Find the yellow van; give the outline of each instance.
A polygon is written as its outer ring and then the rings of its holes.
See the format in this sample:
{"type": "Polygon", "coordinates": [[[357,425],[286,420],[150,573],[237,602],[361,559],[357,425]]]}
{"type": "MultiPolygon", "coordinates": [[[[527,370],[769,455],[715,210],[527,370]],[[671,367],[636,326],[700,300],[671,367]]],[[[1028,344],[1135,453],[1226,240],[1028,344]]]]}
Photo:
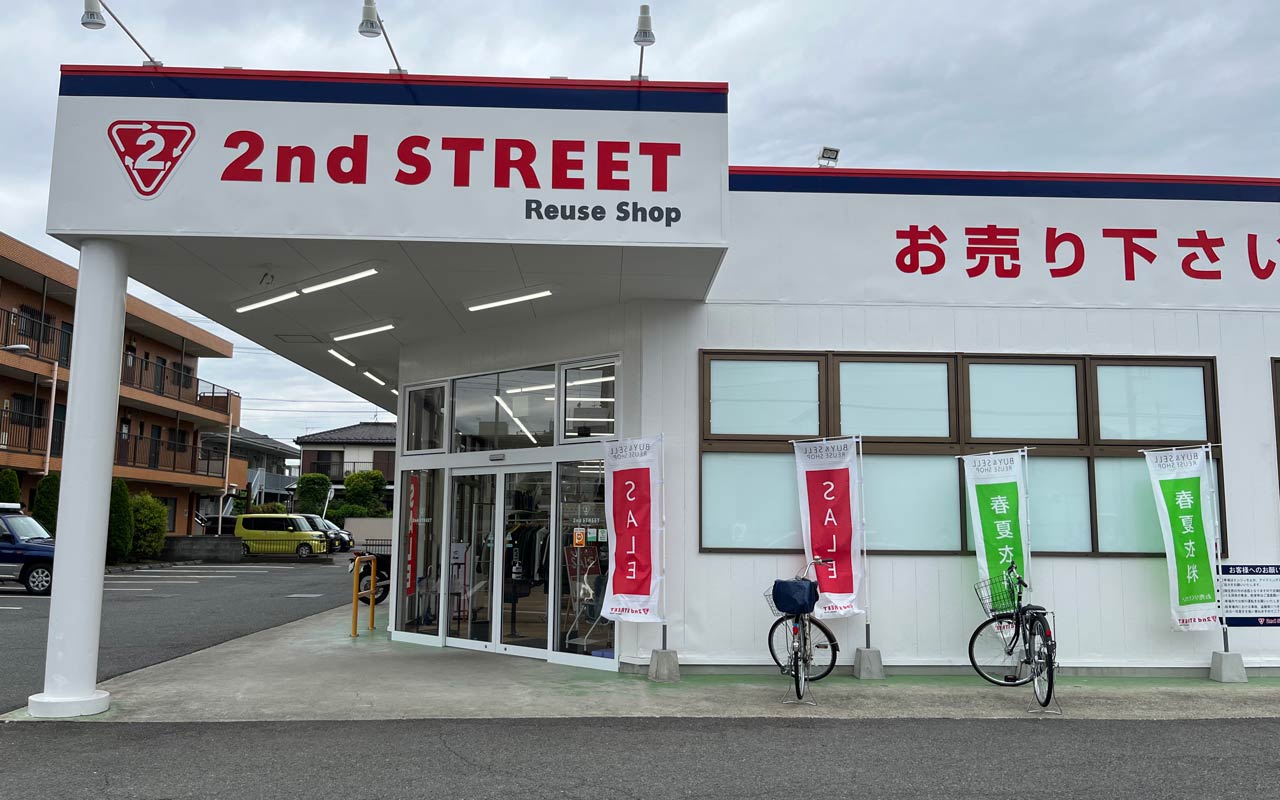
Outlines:
{"type": "Polygon", "coordinates": [[[327,538],[325,533],[315,530],[302,515],[278,514],[243,514],[236,518],[234,534],[241,541],[242,551],[245,555],[284,555],[296,553],[300,558],[327,552],[327,538]]]}

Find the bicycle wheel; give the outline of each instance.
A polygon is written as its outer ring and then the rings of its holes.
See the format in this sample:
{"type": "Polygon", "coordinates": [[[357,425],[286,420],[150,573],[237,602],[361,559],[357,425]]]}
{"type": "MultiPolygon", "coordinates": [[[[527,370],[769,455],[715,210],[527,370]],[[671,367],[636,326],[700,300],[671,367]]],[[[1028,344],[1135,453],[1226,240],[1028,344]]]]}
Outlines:
{"type": "Polygon", "coordinates": [[[792,649],[792,618],[788,616],[778,617],[771,627],[768,636],[768,644],[771,657],[782,674],[786,674],[790,670],[792,649]]]}
{"type": "Polygon", "coordinates": [[[808,666],[806,662],[804,652],[807,646],[804,626],[802,624],[799,628],[798,641],[798,646],[793,649],[791,664],[795,691],[797,700],[803,700],[807,688],[808,674],[808,666]]]}
{"type": "Polygon", "coordinates": [[[814,681],[821,680],[831,673],[835,665],[838,652],[838,643],[830,629],[817,619],[809,618],[810,626],[807,638],[809,657],[809,668],[808,681],[814,681]]]}
{"type": "Polygon", "coordinates": [[[1054,684],[1054,662],[1055,650],[1051,632],[1045,618],[1038,617],[1032,621],[1030,639],[1031,667],[1033,691],[1037,701],[1041,707],[1047,707],[1052,699],[1054,684]]]}
{"type": "Polygon", "coordinates": [[[974,669],[984,680],[1000,686],[1017,686],[1026,684],[1033,677],[1025,661],[1015,614],[999,614],[983,622],[973,633],[969,645],[969,659],[974,669]]]}

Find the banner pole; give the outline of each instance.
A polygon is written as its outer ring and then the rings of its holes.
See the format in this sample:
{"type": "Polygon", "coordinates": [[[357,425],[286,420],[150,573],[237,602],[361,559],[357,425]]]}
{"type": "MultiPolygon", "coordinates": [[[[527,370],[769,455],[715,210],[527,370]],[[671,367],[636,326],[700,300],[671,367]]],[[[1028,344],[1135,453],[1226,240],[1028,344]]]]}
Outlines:
{"type": "Polygon", "coordinates": [[[1212,445],[1206,444],[1204,447],[1211,480],[1210,491],[1215,538],[1214,545],[1215,563],[1212,577],[1214,585],[1215,600],[1223,641],[1223,652],[1230,652],[1228,629],[1225,618],[1222,613],[1221,595],[1219,573],[1221,566],[1221,538],[1219,514],[1220,506],[1218,496],[1217,470],[1212,457],[1212,445]]]}
{"type": "Polygon", "coordinates": [[[668,612],[668,595],[670,588],[666,583],[668,554],[665,479],[665,437],[662,437],[662,442],[660,466],[662,479],[660,489],[662,535],[660,544],[661,548],[662,575],[660,583],[663,620],[661,631],[661,649],[665,652],[668,648],[668,625],[669,621],[668,612]]]}
{"type": "MultiPolygon", "coordinates": [[[[1029,448],[1024,447],[1019,451],[1022,464],[1022,476],[1024,491],[1022,502],[1025,508],[1024,513],[1026,523],[1022,531],[1022,539],[1024,551],[1022,555],[1024,560],[1022,567],[1026,580],[1030,585],[1029,565],[1031,545],[1030,540],[1030,522],[1031,518],[1030,509],[1029,454],[1029,448]]],[[[1034,591],[1029,585],[1028,591],[1034,591]]]]}
{"type": "Polygon", "coordinates": [[[858,467],[858,495],[862,534],[862,546],[861,557],[863,564],[863,587],[866,592],[866,598],[864,619],[865,627],[865,648],[871,649],[870,597],[869,584],[870,571],[866,543],[866,509],[864,487],[864,453],[862,436],[855,437],[857,451],[858,467]]]}

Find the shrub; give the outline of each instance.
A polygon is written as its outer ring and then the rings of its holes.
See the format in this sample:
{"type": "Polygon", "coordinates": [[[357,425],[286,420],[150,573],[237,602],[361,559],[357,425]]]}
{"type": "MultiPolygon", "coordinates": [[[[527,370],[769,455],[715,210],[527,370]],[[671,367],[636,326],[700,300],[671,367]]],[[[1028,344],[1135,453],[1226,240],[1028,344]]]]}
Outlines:
{"type": "Polygon", "coordinates": [[[33,505],[31,511],[34,518],[52,535],[56,535],[56,530],[60,481],[60,474],[55,472],[44,476],[37,483],[33,505]]]}
{"type": "Polygon", "coordinates": [[[21,488],[19,479],[15,470],[11,469],[0,470],[0,502],[11,503],[21,503],[21,488]]]}
{"type": "Polygon", "coordinates": [[[142,559],[155,559],[159,557],[163,549],[168,527],[168,509],[166,505],[145,491],[131,497],[129,502],[133,520],[134,531],[133,556],[142,559]]]}
{"type": "Polygon", "coordinates": [[[307,513],[320,514],[324,509],[331,486],[329,478],[325,475],[318,473],[308,473],[300,476],[297,482],[295,490],[295,510],[299,513],[307,513]]]}
{"type": "Polygon", "coordinates": [[[250,507],[249,513],[258,514],[283,514],[288,513],[286,506],[280,502],[270,502],[272,503],[257,504],[250,507]]]}
{"type": "Polygon", "coordinates": [[[386,481],[381,471],[377,470],[354,472],[345,479],[344,504],[362,507],[368,511],[360,516],[378,517],[386,515],[383,500],[385,495],[386,481]]]}
{"type": "Polygon", "coordinates": [[[345,526],[347,518],[352,517],[358,518],[369,516],[368,511],[365,507],[349,503],[345,503],[338,505],[331,505],[324,517],[340,527],[345,526]]]}
{"type": "Polygon", "coordinates": [[[231,495],[232,499],[232,506],[231,515],[236,516],[248,513],[248,504],[247,495],[243,492],[236,492],[231,495]]]}
{"type": "Polygon", "coordinates": [[[133,517],[130,505],[130,496],[126,482],[122,479],[117,478],[112,481],[110,500],[107,545],[107,561],[113,563],[121,561],[129,557],[133,548],[134,528],[133,517]]]}

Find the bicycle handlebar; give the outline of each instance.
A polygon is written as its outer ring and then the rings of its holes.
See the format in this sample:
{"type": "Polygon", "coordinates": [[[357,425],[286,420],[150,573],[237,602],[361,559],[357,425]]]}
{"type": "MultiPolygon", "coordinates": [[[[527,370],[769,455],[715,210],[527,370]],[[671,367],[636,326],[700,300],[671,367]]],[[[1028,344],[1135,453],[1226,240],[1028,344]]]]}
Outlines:
{"type": "Polygon", "coordinates": [[[1016,563],[1011,563],[1006,572],[1006,574],[1012,576],[1018,585],[1023,588],[1029,588],[1029,585],[1023,580],[1016,567],[1016,563]]]}

